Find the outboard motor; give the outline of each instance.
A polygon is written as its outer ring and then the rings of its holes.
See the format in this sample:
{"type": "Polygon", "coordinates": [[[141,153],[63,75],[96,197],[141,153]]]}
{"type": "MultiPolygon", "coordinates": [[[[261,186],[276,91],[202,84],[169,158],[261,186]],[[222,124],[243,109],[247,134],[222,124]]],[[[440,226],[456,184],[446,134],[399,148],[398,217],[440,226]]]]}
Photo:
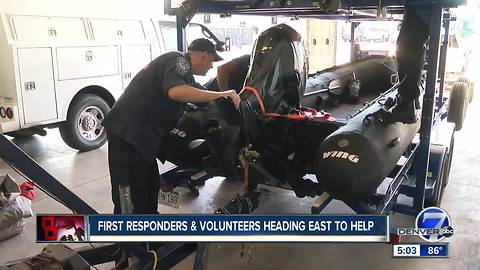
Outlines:
{"type": "Polygon", "coordinates": [[[255,44],[252,58],[244,89],[240,94],[242,101],[240,105],[240,112],[234,108],[233,103],[226,99],[220,99],[204,108],[186,111],[170,134],[168,141],[167,160],[183,168],[205,168],[210,175],[232,175],[238,162],[238,150],[247,143],[254,143],[265,134],[263,122],[265,113],[287,114],[291,108],[298,108],[305,89],[306,77],[308,73],[308,62],[305,49],[301,41],[300,34],[288,25],[282,24],[270,28],[261,34],[255,44]]]}
{"type": "Polygon", "coordinates": [[[240,133],[240,118],[238,112],[229,100],[223,98],[209,104],[203,108],[191,108],[187,110],[177,123],[174,129],[170,132],[167,144],[167,160],[182,168],[191,169],[206,169],[210,175],[220,175],[227,176],[233,174],[238,154],[238,145],[237,141],[240,133]]]}
{"type": "Polygon", "coordinates": [[[308,61],[305,48],[299,33],[289,26],[285,24],[279,24],[268,29],[260,35],[255,44],[249,71],[245,83],[244,89],[240,94],[242,101],[240,110],[243,118],[245,131],[251,144],[255,142],[264,134],[262,127],[263,115],[266,113],[272,113],[287,114],[293,108],[299,108],[304,93],[306,81],[306,77],[308,73],[308,61]]]}
{"type": "Polygon", "coordinates": [[[178,122],[174,129],[171,130],[168,138],[167,147],[167,160],[183,168],[196,169],[201,169],[203,166],[202,161],[205,157],[209,156],[211,152],[206,141],[205,128],[207,121],[205,117],[206,112],[206,108],[199,108],[194,105],[190,105],[178,122]]]}

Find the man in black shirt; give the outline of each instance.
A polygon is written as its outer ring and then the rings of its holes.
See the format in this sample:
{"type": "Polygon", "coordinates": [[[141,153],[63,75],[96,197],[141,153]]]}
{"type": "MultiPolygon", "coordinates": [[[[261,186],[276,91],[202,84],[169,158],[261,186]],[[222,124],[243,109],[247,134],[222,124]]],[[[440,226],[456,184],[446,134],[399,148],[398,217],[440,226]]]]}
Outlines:
{"type": "Polygon", "coordinates": [[[112,199],[114,203],[114,213],[121,213],[119,194],[119,185],[129,185],[134,214],[150,214],[157,213],[158,194],[160,186],[160,177],[156,158],[164,162],[166,157],[166,138],[184,111],[186,102],[209,102],[221,97],[229,97],[237,108],[241,99],[234,90],[216,92],[203,90],[195,81],[193,75],[205,75],[212,66],[212,62],[223,60],[217,53],[214,45],[208,39],[196,39],[189,45],[187,53],[175,52],[168,52],[155,59],[136,75],[104,120],[103,124],[107,131],[107,137],[109,144],[108,153],[112,192],[112,199]]]}

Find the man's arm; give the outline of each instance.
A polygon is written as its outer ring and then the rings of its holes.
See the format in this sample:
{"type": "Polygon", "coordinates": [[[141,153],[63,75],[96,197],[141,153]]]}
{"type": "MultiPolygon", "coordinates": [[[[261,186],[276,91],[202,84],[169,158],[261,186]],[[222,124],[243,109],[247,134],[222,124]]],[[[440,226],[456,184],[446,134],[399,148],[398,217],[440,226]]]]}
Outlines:
{"type": "Polygon", "coordinates": [[[237,108],[238,108],[240,102],[240,98],[235,90],[231,90],[219,92],[205,90],[201,90],[187,85],[179,85],[173,87],[168,90],[168,96],[173,100],[180,102],[193,102],[191,103],[200,102],[207,102],[212,101],[221,97],[226,97],[230,98],[237,108]]]}
{"type": "Polygon", "coordinates": [[[186,75],[192,76],[189,70],[191,69],[190,65],[185,57],[180,54],[178,57],[170,59],[165,63],[164,72],[162,76],[162,89],[169,98],[175,101],[182,102],[189,102],[193,103],[200,102],[209,102],[221,97],[226,97],[230,98],[237,108],[240,102],[240,98],[234,90],[219,92],[210,91],[197,88],[188,85],[186,75]]]}

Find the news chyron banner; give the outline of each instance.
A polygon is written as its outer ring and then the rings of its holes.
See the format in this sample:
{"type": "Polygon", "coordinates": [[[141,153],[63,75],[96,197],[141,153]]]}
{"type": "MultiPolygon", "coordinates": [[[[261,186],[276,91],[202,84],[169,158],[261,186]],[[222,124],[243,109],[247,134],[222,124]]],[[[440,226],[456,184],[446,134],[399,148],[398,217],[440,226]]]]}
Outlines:
{"type": "MultiPolygon", "coordinates": [[[[93,215],[85,217],[86,230],[79,229],[80,224],[76,223],[74,228],[71,223],[67,225],[63,222],[57,222],[57,218],[64,219],[64,216],[46,216],[51,223],[38,227],[40,231],[37,236],[37,241],[64,241],[66,236],[67,241],[74,241],[81,238],[76,236],[78,231],[83,232],[85,236],[82,241],[95,242],[389,242],[389,216],[380,215],[258,215],[161,215],[93,215]],[[38,237],[55,230],[58,232],[46,238],[38,237]],[[54,230],[52,224],[59,224],[54,230]]],[[[37,216],[41,224],[45,224],[43,216],[37,216]]]]}

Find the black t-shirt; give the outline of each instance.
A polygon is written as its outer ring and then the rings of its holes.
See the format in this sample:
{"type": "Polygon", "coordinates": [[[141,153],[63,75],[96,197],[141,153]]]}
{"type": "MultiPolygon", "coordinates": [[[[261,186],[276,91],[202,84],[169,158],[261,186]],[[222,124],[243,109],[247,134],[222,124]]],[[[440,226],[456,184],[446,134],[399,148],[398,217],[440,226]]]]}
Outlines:
{"type": "Polygon", "coordinates": [[[184,54],[179,52],[167,52],[154,60],[150,63],[137,74],[105,118],[103,124],[109,132],[111,132],[130,143],[149,160],[154,161],[156,157],[163,160],[165,155],[164,144],[169,133],[183,113],[185,108],[185,103],[174,101],[168,97],[168,90],[175,86],[184,85],[198,86],[194,79],[191,69],[191,62],[188,54],[184,54]]]}

